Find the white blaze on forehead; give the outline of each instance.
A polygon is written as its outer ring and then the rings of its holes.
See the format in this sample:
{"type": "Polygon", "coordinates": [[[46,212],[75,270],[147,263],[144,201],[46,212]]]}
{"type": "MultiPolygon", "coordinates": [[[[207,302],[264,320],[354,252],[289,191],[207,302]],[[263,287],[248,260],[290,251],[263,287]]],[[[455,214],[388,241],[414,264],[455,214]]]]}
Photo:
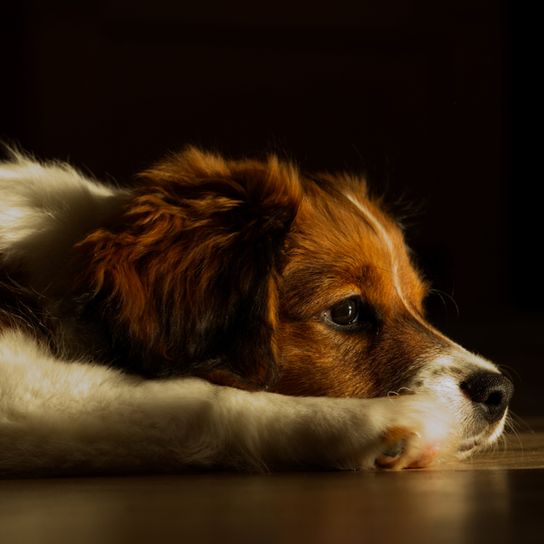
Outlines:
{"type": "Polygon", "coordinates": [[[396,292],[403,304],[410,313],[415,315],[413,309],[406,299],[402,289],[402,284],[400,280],[399,269],[399,261],[395,246],[391,237],[384,226],[376,216],[371,212],[369,208],[359,201],[353,195],[349,193],[345,195],[352,204],[354,204],[363,215],[383,244],[387,250],[390,258],[392,278],[393,284],[396,292]]]}

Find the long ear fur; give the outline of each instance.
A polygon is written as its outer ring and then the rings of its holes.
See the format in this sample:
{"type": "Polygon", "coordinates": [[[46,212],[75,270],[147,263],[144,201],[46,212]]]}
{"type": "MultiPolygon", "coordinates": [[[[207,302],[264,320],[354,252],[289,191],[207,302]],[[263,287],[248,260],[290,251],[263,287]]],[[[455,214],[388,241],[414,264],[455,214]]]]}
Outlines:
{"type": "Polygon", "coordinates": [[[219,157],[190,148],[181,154],[172,157],[142,174],[143,185],[137,189],[121,216],[108,226],[95,231],[79,244],[77,260],[82,264],[79,286],[85,290],[83,312],[102,319],[111,342],[112,358],[128,355],[133,369],[153,376],[180,373],[204,374],[215,369],[224,369],[237,375],[247,377],[257,386],[266,385],[272,378],[276,353],[274,334],[277,316],[278,271],[281,266],[281,251],[301,198],[301,184],[296,169],[272,156],[266,162],[246,161],[226,161],[219,157]]]}

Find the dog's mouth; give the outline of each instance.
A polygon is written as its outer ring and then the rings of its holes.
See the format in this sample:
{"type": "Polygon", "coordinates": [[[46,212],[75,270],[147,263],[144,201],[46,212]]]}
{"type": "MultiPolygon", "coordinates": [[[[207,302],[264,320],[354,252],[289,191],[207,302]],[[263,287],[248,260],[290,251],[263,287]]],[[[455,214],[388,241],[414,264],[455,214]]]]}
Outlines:
{"type": "Polygon", "coordinates": [[[478,449],[482,447],[485,441],[484,437],[479,435],[477,436],[468,438],[463,440],[460,444],[457,449],[457,455],[462,458],[467,457],[475,453],[478,449]]]}
{"type": "Polygon", "coordinates": [[[504,426],[504,420],[491,429],[488,428],[476,434],[461,440],[457,448],[457,458],[464,459],[481,450],[483,450],[492,445],[498,438],[501,434],[504,426]]]}

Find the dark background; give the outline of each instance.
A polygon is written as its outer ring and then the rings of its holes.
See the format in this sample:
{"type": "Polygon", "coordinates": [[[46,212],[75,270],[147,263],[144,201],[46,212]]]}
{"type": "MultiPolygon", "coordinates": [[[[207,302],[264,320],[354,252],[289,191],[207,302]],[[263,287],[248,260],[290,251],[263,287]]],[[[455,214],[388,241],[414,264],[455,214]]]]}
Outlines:
{"type": "Polygon", "coordinates": [[[110,2],[22,1],[3,9],[0,25],[3,66],[0,136],[44,157],[66,159],[102,178],[112,177],[123,182],[168,151],[192,143],[236,155],[277,151],[308,169],[348,169],[364,173],[379,192],[385,191],[390,202],[410,202],[417,211],[408,240],[420,255],[420,264],[444,296],[429,303],[434,321],[461,343],[507,366],[517,386],[514,410],[521,415],[543,414],[539,401],[544,341],[543,292],[538,264],[541,230],[538,223],[539,195],[527,158],[537,147],[528,143],[520,154],[512,146],[525,136],[517,116],[516,85],[530,84],[517,72],[510,5],[490,0],[358,1],[192,2],[115,0],[110,2]]]}

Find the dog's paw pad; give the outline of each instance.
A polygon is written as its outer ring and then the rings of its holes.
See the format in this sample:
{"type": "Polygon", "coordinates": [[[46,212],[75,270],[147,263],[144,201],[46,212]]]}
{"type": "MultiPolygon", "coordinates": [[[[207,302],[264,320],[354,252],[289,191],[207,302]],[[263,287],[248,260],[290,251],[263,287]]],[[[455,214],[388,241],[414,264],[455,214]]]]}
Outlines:
{"type": "Polygon", "coordinates": [[[440,452],[439,446],[429,445],[420,451],[419,456],[414,460],[409,463],[406,468],[423,468],[428,466],[436,460],[440,452]]]}

